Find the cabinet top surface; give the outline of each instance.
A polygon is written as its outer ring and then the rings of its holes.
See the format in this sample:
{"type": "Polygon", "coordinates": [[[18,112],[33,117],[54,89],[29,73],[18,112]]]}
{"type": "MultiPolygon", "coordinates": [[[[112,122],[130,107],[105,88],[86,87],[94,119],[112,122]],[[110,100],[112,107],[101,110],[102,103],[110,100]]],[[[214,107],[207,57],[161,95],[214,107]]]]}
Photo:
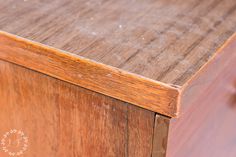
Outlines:
{"type": "Polygon", "coordinates": [[[184,4],[182,0],[110,0],[91,0],[87,1],[79,0],[59,0],[55,1],[43,0],[0,0],[0,29],[4,31],[60,49],[109,65],[155,80],[170,84],[182,85],[206,63],[213,55],[216,51],[236,30],[236,0],[184,0],[184,4]]]}

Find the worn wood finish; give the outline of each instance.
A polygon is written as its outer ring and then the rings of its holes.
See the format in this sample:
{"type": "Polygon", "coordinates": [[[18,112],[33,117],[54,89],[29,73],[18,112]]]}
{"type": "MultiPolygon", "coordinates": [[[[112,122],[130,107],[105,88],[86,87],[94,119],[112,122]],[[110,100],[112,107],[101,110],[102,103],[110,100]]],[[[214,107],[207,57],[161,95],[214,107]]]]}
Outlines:
{"type": "Polygon", "coordinates": [[[0,0],[0,59],[5,60],[0,62],[0,74],[6,76],[0,78],[0,102],[3,108],[0,112],[1,128],[20,127],[25,127],[29,136],[33,137],[32,150],[28,150],[28,156],[38,156],[95,156],[144,156],[161,157],[166,155],[166,138],[169,130],[167,157],[220,157],[224,156],[234,157],[236,153],[234,140],[236,127],[234,122],[235,116],[235,98],[236,34],[230,40],[226,40],[236,32],[236,0],[230,0],[165,0],[137,0],[133,1],[127,0],[59,0],[55,1],[43,0],[26,0],[22,1],[0,0]],[[155,113],[139,108],[140,107],[157,112],[170,117],[177,117],[182,104],[182,111],[178,119],[171,119],[160,116],[155,117],[155,113]],[[8,114],[15,115],[11,118],[6,119],[8,114]]]}
{"type": "MultiPolygon", "coordinates": [[[[101,157],[105,156],[114,157],[144,157],[151,156],[154,121],[154,113],[117,100],[82,88],[24,68],[7,62],[0,61],[0,103],[1,107],[0,114],[0,139],[5,132],[14,129],[22,130],[29,137],[29,145],[26,152],[22,155],[25,157],[41,157],[64,156],[73,157],[78,156],[89,157],[94,156],[101,157]]],[[[10,156],[1,150],[0,155],[2,157],[10,156]]]]}
{"type": "MultiPolygon", "coordinates": [[[[180,0],[175,1],[169,0],[151,1],[129,1],[125,0],[117,1],[112,0],[106,1],[101,0],[97,1],[68,0],[50,1],[46,0],[16,1],[6,0],[1,2],[0,23],[0,29],[59,49],[68,51],[68,53],[63,52],[54,57],[49,60],[43,59],[31,62],[29,59],[17,59],[20,57],[7,57],[6,54],[2,58],[13,62],[33,69],[107,95],[171,117],[177,117],[179,109],[178,89],[182,86],[194,76],[202,66],[209,62],[216,51],[236,30],[236,0],[211,0],[207,1],[193,0],[189,0],[184,3],[180,0]],[[95,64],[105,68],[95,70],[95,68],[83,71],[82,75],[86,74],[86,77],[80,78],[81,74],[77,69],[81,68],[75,60],[78,61],[80,57],[76,55],[79,55],[106,65],[111,65],[105,67],[100,64],[95,64]],[[99,77],[95,82],[92,74],[97,74],[99,77]],[[136,81],[137,77],[129,72],[140,75],[136,81]],[[68,58],[69,53],[70,53],[76,54],[68,58]],[[67,59],[71,60],[71,64],[68,65],[67,59]],[[56,68],[56,70],[50,71],[51,67],[56,68]],[[57,57],[60,62],[54,62],[57,57]],[[44,62],[43,67],[39,62],[44,62]],[[124,70],[120,72],[117,68],[124,70]],[[51,62],[56,65],[50,65],[51,62]],[[116,89],[111,91],[110,88],[116,89]],[[154,81],[161,81],[162,83],[154,81]]],[[[22,57],[21,52],[31,58],[30,53],[24,47],[21,51],[14,49],[14,55],[18,54],[22,57]]],[[[42,47],[32,47],[32,43],[26,42],[31,46],[26,46],[28,50],[41,51],[42,47]]],[[[51,51],[46,53],[48,58],[53,55],[51,51]]],[[[2,39],[2,48],[8,44],[2,39]]],[[[9,54],[8,50],[5,49],[5,53],[9,54]]]]}
{"type": "Polygon", "coordinates": [[[129,73],[101,64],[64,52],[28,41],[0,31],[0,58],[29,68],[72,83],[104,94],[139,106],[174,118],[178,112],[178,98],[179,92],[177,88],[170,86],[129,73]]]}
{"type": "Polygon", "coordinates": [[[179,119],[171,119],[168,146],[168,153],[167,157],[208,157],[212,156],[217,157],[221,157],[225,156],[230,157],[235,157],[236,153],[235,145],[236,131],[236,125],[235,121],[236,117],[236,69],[235,71],[236,63],[236,35],[230,39],[223,48],[221,48],[217,54],[206,67],[203,68],[185,87],[183,91],[182,107],[182,111],[179,119]]]}
{"type": "Polygon", "coordinates": [[[88,1],[82,0],[59,0],[55,1],[47,0],[21,0],[17,1],[11,0],[0,0],[0,29],[7,32],[14,34],[57,48],[109,65],[156,80],[171,84],[182,85],[188,80],[213,56],[216,51],[236,30],[236,0],[187,0],[183,2],[183,0],[137,0],[133,1],[127,0],[92,0],[88,1]]]}

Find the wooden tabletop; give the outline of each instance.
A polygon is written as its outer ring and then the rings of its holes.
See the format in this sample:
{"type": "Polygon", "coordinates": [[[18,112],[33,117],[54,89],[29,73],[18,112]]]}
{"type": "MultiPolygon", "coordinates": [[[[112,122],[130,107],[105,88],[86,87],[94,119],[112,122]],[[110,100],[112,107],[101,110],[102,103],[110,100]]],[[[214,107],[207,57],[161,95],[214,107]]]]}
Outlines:
{"type": "MultiPolygon", "coordinates": [[[[197,73],[201,67],[207,63],[214,55],[217,51],[236,30],[236,0],[138,0],[68,0],[59,0],[55,1],[45,0],[0,0],[0,30],[65,51],[72,53],[109,66],[117,68],[129,73],[134,74],[143,78],[163,83],[170,88],[174,87],[177,91],[197,73]]],[[[162,113],[172,117],[173,114],[162,113]]],[[[121,100],[126,100],[122,96],[121,100]]],[[[135,104],[136,103],[131,101],[127,101],[135,104]]],[[[173,97],[177,99],[178,95],[173,97]]],[[[121,97],[113,96],[119,99],[121,97]]]]}

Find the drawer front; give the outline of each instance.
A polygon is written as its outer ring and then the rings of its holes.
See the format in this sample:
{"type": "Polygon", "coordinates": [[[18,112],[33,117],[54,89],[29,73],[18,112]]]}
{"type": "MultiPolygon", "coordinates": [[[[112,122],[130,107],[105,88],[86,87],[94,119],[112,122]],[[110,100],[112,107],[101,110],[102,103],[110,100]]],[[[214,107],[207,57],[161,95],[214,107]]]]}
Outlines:
{"type": "Polygon", "coordinates": [[[217,55],[190,81],[184,92],[184,97],[182,101],[182,110],[180,118],[172,121],[170,127],[170,134],[168,148],[168,157],[224,157],[222,156],[232,157],[236,157],[236,122],[235,124],[236,116],[236,36],[235,36],[225,44],[225,46],[219,50],[217,55]]]}

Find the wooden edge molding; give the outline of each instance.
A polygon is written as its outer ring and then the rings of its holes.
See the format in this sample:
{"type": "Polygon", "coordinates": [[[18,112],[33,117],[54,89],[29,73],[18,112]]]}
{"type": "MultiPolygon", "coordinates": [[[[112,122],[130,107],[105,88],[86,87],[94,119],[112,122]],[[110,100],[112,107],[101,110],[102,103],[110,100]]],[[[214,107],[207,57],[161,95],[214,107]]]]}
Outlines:
{"type": "Polygon", "coordinates": [[[38,43],[26,39],[1,31],[0,32],[0,59],[20,65],[25,67],[71,83],[97,92],[135,105],[170,117],[177,117],[179,108],[178,104],[179,100],[179,89],[176,87],[146,78],[135,74],[120,70],[120,69],[103,64],[60,50],[38,43]]]}
{"type": "MultiPolygon", "coordinates": [[[[234,33],[217,51],[209,60],[206,64],[201,67],[199,71],[188,80],[182,87],[180,91],[180,97],[179,101],[181,108],[185,108],[191,105],[191,104],[194,100],[193,98],[197,95],[205,91],[210,84],[214,83],[214,79],[220,75],[224,66],[223,64],[227,64],[228,61],[229,63],[229,59],[233,59],[234,54],[233,54],[236,50],[236,33],[234,33]],[[211,71],[209,71],[209,68],[211,68],[211,71]]],[[[177,115],[181,117],[181,114],[177,115]]],[[[231,67],[234,68],[236,67],[231,67]]]]}

